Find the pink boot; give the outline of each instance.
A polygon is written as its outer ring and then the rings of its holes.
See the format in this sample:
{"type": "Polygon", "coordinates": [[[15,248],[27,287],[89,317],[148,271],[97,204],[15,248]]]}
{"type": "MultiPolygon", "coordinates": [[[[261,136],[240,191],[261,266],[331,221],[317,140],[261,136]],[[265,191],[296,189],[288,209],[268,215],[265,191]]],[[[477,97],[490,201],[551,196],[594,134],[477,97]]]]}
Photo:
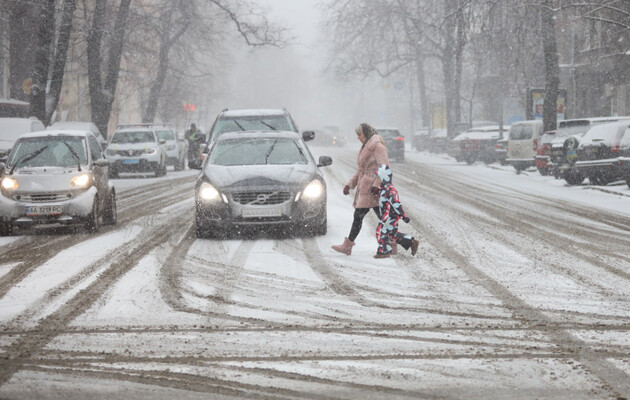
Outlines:
{"type": "Polygon", "coordinates": [[[333,245],[332,248],[334,250],[347,255],[351,255],[352,248],[355,244],[355,243],[351,241],[346,237],[345,236],[343,244],[339,245],[333,245]]]}

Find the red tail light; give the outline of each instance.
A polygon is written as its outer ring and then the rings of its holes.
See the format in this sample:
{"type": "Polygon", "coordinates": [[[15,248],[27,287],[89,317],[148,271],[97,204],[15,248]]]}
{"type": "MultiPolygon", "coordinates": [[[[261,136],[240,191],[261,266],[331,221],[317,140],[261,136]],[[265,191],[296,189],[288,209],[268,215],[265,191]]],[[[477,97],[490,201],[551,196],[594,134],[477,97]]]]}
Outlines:
{"type": "Polygon", "coordinates": [[[620,146],[618,145],[613,145],[615,146],[611,146],[610,149],[611,152],[619,152],[620,150],[620,146]]]}
{"type": "Polygon", "coordinates": [[[404,137],[400,136],[395,138],[397,139],[395,140],[400,141],[404,141],[404,137]]]}
{"type": "Polygon", "coordinates": [[[538,140],[536,137],[533,141],[533,150],[536,151],[538,146],[538,140]]]}

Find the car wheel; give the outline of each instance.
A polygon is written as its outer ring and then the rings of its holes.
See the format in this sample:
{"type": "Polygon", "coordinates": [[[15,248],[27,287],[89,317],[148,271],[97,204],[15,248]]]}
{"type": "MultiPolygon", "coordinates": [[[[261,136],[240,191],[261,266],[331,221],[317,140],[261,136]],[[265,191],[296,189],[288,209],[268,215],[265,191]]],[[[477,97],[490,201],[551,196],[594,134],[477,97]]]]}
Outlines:
{"type": "Polygon", "coordinates": [[[579,185],[584,181],[585,177],[578,171],[574,168],[570,168],[563,172],[563,177],[566,182],[570,185],[579,185]]]}
{"type": "Polygon", "coordinates": [[[114,192],[109,197],[107,204],[106,204],[103,216],[103,225],[112,225],[116,224],[117,220],[117,214],[116,197],[114,192]]]}
{"type": "Polygon", "coordinates": [[[538,172],[543,176],[547,176],[549,175],[549,171],[547,167],[538,167],[538,172]]]}
{"type": "Polygon", "coordinates": [[[86,219],[84,226],[87,232],[92,233],[96,232],[98,230],[99,224],[98,201],[98,197],[95,197],[94,200],[92,210],[86,219]]]}
{"type": "Polygon", "coordinates": [[[0,236],[11,236],[12,234],[12,224],[9,222],[0,222],[0,236]]]}

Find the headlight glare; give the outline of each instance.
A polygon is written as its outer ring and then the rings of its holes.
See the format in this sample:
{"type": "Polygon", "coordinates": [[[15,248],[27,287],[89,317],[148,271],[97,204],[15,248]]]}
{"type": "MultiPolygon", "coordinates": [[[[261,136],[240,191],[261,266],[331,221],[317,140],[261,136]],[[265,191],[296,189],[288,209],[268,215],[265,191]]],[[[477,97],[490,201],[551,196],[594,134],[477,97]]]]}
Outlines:
{"type": "Polygon", "coordinates": [[[323,187],[322,183],[318,180],[313,181],[307,185],[303,192],[304,193],[304,197],[309,198],[317,198],[321,196],[323,192],[323,187]]]}
{"type": "Polygon", "coordinates": [[[84,187],[88,185],[90,181],[90,175],[88,174],[82,174],[75,176],[71,181],[71,186],[78,187],[84,187]]]}
{"type": "Polygon", "coordinates": [[[1,182],[1,185],[2,189],[13,190],[18,188],[18,184],[17,180],[12,178],[6,177],[4,177],[1,182]]]}
{"type": "Polygon", "coordinates": [[[206,182],[205,182],[203,183],[202,183],[199,189],[199,196],[202,200],[207,201],[217,200],[219,197],[219,192],[213,186],[206,182]]]}

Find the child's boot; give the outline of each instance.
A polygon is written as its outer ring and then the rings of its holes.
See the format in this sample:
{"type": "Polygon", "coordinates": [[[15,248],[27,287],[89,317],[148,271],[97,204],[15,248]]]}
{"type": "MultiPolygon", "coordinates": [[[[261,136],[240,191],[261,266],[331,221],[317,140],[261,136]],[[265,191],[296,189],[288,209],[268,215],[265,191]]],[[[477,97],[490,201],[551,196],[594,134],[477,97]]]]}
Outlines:
{"type": "Polygon", "coordinates": [[[352,248],[355,244],[355,243],[351,241],[346,237],[345,236],[343,244],[339,245],[333,245],[332,248],[334,250],[347,255],[351,255],[352,249],[352,248]]]}

